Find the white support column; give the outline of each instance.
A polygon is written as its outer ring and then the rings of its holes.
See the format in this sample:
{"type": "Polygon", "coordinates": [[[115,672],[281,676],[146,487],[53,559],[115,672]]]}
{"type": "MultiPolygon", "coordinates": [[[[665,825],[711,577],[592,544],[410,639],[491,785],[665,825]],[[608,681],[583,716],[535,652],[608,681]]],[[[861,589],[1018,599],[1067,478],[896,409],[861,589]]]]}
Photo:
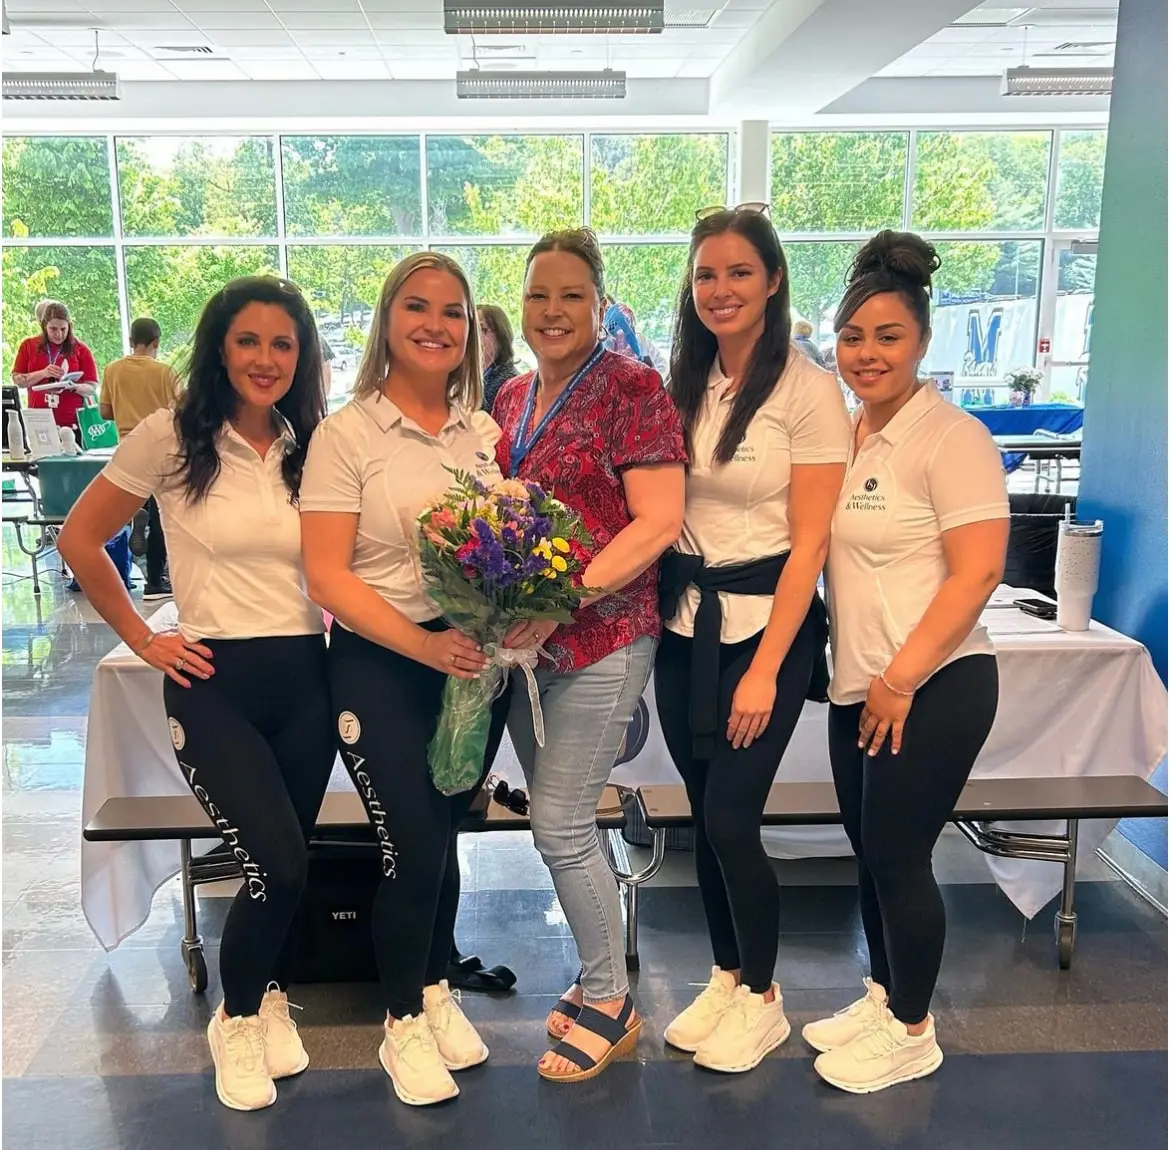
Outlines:
{"type": "Polygon", "coordinates": [[[740,122],[737,138],[735,197],[737,203],[758,201],[770,204],[770,126],[768,121],[757,120],[740,122]]]}

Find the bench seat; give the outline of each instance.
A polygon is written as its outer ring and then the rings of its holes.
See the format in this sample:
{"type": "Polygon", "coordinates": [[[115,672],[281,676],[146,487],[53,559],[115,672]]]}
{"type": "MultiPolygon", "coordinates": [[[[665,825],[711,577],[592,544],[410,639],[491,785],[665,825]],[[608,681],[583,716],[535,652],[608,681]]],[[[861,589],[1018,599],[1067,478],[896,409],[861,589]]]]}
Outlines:
{"type": "MultiPolygon", "coordinates": [[[[1166,817],[1168,797],[1137,775],[978,779],[967,782],[951,819],[957,822],[1099,818],[1166,817]]],[[[831,825],[841,823],[835,790],[832,782],[781,782],[771,787],[761,822],[762,826],[831,825]]],[[[651,785],[637,789],[638,806],[649,829],[664,829],[691,825],[692,813],[683,785],[651,785]]]]}
{"type": "MultiPolygon", "coordinates": [[[[83,829],[84,839],[93,842],[189,840],[221,838],[195,795],[116,797],[107,800],[83,829]]],[[[352,791],[330,791],[325,796],[317,822],[315,836],[324,838],[331,832],[361,830],[370,824],[358,794],[352,791]]],[[[530,830],[529,816],[516,813],[491,800],[486,817],[468,817],[461,830],[466,832],[530,830]]],[[[625,828],[625,818],[616,787],[608,786],[603,793],[597,809],[597,826],[604,830],[625,828]]]]}

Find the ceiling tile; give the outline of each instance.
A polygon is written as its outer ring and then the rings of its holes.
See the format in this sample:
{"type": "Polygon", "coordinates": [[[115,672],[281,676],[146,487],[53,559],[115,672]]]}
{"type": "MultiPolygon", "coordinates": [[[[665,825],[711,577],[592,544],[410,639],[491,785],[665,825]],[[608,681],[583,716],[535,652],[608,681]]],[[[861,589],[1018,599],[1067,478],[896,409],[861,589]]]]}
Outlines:
{"type": "Polygon", "coordinates": [[[227,60],[180,61],[167,61],[166,68],[182,80],[214,81],[246,80],[247,76],[237,65],[227,60]]]}
{"type": "Polygon", "coordinates": [[[313,80],[320,78],[316,68],[303,58],[299,60],[261,60],[239,61],[239,66],[251,80],[264,81],[313,80]]]}
{"type": "Polygon", "coordinates": [[[347,12],[287,12],[281,14],[280,19],[285,26],[292,31],[326,29],[360,29],[368,31],[370,26],[360,12],[351,13],[347,12]]]}
{"type": "Polygon", "coordinates": [[[315,67],[323,79],[330,80],[387,80],[391,78],[391,72],[381,60],[348,60],[331,62],[323,61],[315,62],[315,67]]]}
{"type": "Polygon", "coordinates": [[[165,11],[120,12],[102,12],[101,18],[102,26],[125,32],[123,30],[190,29],[193,23],[173,8],[169,8],[165,11]]]}

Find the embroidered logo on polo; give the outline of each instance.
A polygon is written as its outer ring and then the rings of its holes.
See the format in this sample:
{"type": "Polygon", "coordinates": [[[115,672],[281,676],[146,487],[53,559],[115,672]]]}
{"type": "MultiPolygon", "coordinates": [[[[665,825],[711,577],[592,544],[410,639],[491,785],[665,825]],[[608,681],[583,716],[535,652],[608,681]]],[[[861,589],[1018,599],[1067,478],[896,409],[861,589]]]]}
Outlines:
{"type": "Polygon", "coordinates": [[[855,491],[849,498],[844,509],[847,512],[874,512],[881,513],[886,511],[886,495],[878,491],[879,481],[876,477],[871,476],[862,482],[862,490],[855,491]]]}
{"type": "Polygon", "coordinates": [[[338,717],[338,729],[341,740],[347,745],[354,745],[360,739],[361,731],[360,722],[355,714],[345,710],[338,717]]]}
{"type": "Polygon", "coordinates": [[[482,479],[489,478],[494,479],[498,477],[498,470],[495,457],[483,451],[475,451],[475,457],[476,461],[475,468],[477,478],[482,479]]]}

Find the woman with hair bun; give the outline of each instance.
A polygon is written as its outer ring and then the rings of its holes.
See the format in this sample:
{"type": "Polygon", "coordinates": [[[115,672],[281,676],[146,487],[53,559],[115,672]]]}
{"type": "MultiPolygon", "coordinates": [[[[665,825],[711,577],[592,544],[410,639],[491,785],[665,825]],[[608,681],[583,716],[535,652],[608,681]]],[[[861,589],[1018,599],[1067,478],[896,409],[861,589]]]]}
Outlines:
{"type": "Polygon", "coordinates": [[[829,734],[831,764],[843,822],[858,860],[860,905],[871,965],[865,996],[837,1014],[805,1026],[803,1036],[820,1054],[814,1066],[825,1082],[854,1093],[867,1093],[932,1073],[943,1061],[929,1007],[940,967],[945,934],[945,909],[932,869],[932,853],[993,724],[999,695],[995,650],[978,618],[1003,574],[1010,514],[1000,454],[985,427],[917,377],[930,341],[930,280],[941,264],[934,247],[914,234],[883,231],[857,253],[835,321],[839,374],[859,398],[845,480],[834,516],[827,569],[833,662],[829,734]]]}

